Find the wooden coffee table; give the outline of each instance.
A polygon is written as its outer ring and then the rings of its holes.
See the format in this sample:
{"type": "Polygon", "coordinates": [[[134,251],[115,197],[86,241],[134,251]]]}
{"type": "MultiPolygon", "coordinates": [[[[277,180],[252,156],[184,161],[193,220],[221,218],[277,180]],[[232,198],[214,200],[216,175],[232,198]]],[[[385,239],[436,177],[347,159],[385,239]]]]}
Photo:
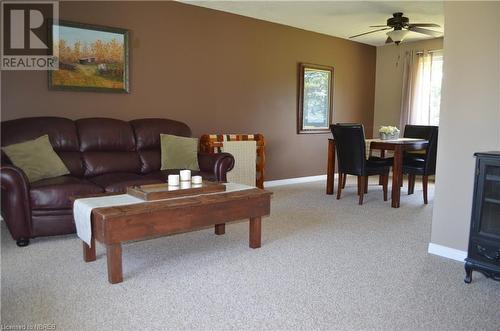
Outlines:
{"type": "Polygon", "coordinates": [[[246,190],[188,197],[113,207],[96,208],[92,210],[91,220],[92,232],[91,247],[83,241],[83,257],[85,262],[96,261],[95,241],[102,243],[106,246],[108,277],[110,284],[123,282],[122,263],[122,243],[127,241],[149,239],[153,237],[162,236],[198,229],[211,225],[215,226],[215,235],[221,235],[225,233],[225,223],[243,219],[249,219],[249,245],[252,249],[261,247],[261,217],[270,215],[270,200],[272,193],[261,189],[254,188],[246,190]]]}

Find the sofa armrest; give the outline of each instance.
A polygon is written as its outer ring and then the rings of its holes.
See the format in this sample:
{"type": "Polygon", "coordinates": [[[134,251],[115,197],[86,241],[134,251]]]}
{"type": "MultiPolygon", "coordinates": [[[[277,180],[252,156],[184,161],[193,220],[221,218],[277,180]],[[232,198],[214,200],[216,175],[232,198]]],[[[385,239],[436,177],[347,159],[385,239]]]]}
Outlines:
{"type": "Polygon", "coordinates": [[[226,173],[233,169],[234,165],[234,158],[231,154],[227,153],[210,153],[198,152],[198,159],[199,167],[202,172],[206,172],[213,173],[218,181],[225,182],[227,181],[226,173]]]}
{"type": "Polygon", "coordinates": [[[27,239],[31,238],[31,209],[29,193],[30,187],[28,179],[25,173],[19,168],[12,165],[2,164],[0,170],[1,200],[1,211],[8,228],[14,240],[27,239]]]}

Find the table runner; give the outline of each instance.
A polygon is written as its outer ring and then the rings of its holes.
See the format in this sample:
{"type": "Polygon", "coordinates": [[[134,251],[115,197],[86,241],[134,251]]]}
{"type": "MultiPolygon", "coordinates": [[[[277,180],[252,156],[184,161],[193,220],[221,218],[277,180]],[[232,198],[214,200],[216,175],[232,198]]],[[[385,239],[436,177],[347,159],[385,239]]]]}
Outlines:
{"type": "MultiPolygon", "coordinates": [[[[92,234],[91,229],[91,215],[94,208],[110,207],[134,204],[143,203],[149,203],[161,201],[161,200],[145,201],[127,194],[116,195],[76,199],[73,206],[73,213],[78,237],[90,246],[92,234]]],[[[255,188],[254,186],[232,183],[225,183],[226,191],[204,194],[196,194],[191,196],[187,196],[165,199],[162,200],[167,200],[179,199],[202,195],[217,194],[246,190],[255,188]]]]}

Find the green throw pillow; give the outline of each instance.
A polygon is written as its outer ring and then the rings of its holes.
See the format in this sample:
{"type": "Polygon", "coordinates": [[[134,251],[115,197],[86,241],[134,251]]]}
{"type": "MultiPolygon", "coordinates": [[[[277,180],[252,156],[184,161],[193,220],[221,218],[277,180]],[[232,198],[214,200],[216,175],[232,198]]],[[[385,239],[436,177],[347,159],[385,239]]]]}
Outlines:
{"type": "Polygon", "coordinates": [[[160,134],[161,148],[161,170],[172,169],[180,169],[199,170],[198,159],[197,153],[198,153],[198,138],[189,138],[165,134],[160,134]]]}
{"type": "Polygon", "coordinates": [[[69,174],[68,169],[53,149],[47,134],[38,138],[20,143],[2,147],[3,152],[7,155],[13,164],[23,170],[28,178],[29,182],[34,182],[42,179],[55,177],[69,174]]]}

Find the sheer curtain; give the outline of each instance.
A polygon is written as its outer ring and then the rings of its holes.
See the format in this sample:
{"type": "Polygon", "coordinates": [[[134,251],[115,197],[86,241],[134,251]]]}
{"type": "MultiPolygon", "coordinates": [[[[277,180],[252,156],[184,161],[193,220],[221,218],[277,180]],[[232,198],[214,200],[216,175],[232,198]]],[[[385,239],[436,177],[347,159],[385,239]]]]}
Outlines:
{"type": "Polygon", "coordinates": [[[443,56],[441,51],[430,51],[422,52],[408,51],[405,57],[403,72],[403,84],[400,126],[402,129],[406,124],[429,125],[439,125],[439,119],[441,88],[443,56]]]}
{"type": "Polygon", "coordinates": [[[418,56],[417,52],[413,50],[410,50],[405,52],[403,60],[403,82],[402,91],[401,108],[400,125],[400,129],[403,130],[406,124],[410,124],[414,121],[415,113],[414,102],[416,91],[415,89],[418,70],[418,56]]]}

